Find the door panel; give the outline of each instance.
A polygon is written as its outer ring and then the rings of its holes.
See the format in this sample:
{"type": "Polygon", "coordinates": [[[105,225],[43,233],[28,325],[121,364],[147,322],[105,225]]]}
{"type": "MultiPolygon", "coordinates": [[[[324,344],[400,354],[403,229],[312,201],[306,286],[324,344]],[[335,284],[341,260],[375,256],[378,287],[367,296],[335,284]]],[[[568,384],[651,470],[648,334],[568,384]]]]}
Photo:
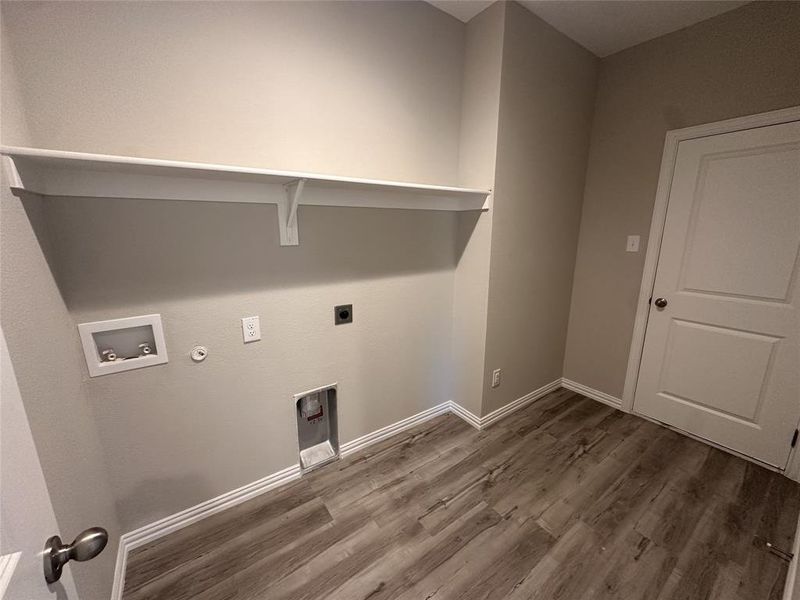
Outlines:
{"type": "Polygon", "coordinates": [[[0,472],[0,555],[15,558],[15,567],[0,574],[0,586],[7,585],[4,594],[0,592],[1,600],[79,600],[70,569],[65,569],[60,581],[48,586],[44,578],[42,552],[46,539],[59,532],[57,523],[9,355],[5,339],[0,328],[0,411],[2,415],[0,422],[0,457],[2,461],[0,472]]]}
{"type": "Polygon", "coordinates": [[[788,458],[792,434],[800,416],[800,388],[797,381],[800,368],[797,279],[800,245],[800,122],[786,124],[684,141],[679,144],[653,295],[669,302],[663,309],[651,307],[634,406],[635,411],[770,464],[783,468],[788,458]]]}
{"type": "Polygon", "coordinates": [[[752,423],[757,423],[763,400],[763,393],[778,338],[732,329],[673,319],[671,323],[659,386],[661,392],[708,410],[724,413],[752,423]],[[714,389],[707,389],[709,381],[713,382],[714,389]],[[709,356],[715,356],[714,362],[705,359],[709,356]]]}
{"type": "Polygon", "coordinates": [[[719,153],[702,158],[687,239],[686,256],[682,271],[682,289],[769,300],[786,301],[800,242],[800,214],[796,205],[797,177],[797,144],[785,144],[757,151],[719,153]]]}

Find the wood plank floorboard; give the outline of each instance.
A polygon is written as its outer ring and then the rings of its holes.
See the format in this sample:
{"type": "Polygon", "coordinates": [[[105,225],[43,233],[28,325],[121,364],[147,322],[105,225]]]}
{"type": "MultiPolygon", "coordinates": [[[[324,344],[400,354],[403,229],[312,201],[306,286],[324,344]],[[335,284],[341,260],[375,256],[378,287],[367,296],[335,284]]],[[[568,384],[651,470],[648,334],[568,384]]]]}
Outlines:
{"type": "Polygon", "coordinates": [[[479,433],[453,414],[438,417],[311,473],[296,481],[133,550],[128,558],[123,600],[699,600],[780,600],[788,563],[766,549],[767,542],[787,551],[791,548],[800,505],[800,486],[782,476],[674,432],[561,388],[479,433]]]}

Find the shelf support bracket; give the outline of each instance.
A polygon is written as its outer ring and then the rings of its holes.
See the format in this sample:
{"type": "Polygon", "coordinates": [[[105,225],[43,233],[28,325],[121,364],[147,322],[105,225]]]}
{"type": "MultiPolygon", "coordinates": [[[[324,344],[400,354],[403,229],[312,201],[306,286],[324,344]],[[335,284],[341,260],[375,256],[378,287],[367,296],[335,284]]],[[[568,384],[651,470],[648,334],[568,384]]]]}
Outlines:
{"type": "Polygon", "coordinates": [[[11,190],[21,190],[25,188],[21,178],[15,162],[12,157],[3,155],[0,159],[2,160],[2,165],[3,177],[11,190]]]}
{"type": "Polygon", "coordinates": [[[280,242],[280,246],[294,246],[299,245],[299,236],[297,216],[297,211],[306,181],[306,179],[299,179],[284,185],[285,195],[278,204],[278,211],[280,242]]]}

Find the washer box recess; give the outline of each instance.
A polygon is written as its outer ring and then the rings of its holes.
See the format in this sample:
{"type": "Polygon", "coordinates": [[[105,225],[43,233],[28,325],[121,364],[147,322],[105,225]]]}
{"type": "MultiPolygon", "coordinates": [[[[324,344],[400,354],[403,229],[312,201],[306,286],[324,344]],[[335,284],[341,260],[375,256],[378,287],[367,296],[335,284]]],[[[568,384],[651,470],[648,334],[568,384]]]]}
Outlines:
{"type": "Polygon", "coordinates": [[[168,359],[160,313],[140,316],[79,324],[78,328],[85,357],[90,376],[94,377],[167,363],[168,359]]]}

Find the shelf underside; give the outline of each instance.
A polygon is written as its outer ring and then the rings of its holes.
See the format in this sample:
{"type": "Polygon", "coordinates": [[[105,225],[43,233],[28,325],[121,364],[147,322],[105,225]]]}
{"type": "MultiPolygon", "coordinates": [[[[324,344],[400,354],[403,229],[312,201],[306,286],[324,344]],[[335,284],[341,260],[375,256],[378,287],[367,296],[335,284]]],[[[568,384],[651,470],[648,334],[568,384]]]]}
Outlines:
{"type": "Polygon", "coordinates": [[[279,171],[200,163],[193,163],[23,148],[2,147],[0,152],[4,157],[6,175],[12,188],[48,196],[69,197],[128,198],[168,200],[261,203],[282,204],[286,196],[286,188],[304,180],[303,192],[295,201],[300,205],[311,205],[460,211],[485,209],[489,191],[472,189],[322,175],[310,173],[279,171]]]}

